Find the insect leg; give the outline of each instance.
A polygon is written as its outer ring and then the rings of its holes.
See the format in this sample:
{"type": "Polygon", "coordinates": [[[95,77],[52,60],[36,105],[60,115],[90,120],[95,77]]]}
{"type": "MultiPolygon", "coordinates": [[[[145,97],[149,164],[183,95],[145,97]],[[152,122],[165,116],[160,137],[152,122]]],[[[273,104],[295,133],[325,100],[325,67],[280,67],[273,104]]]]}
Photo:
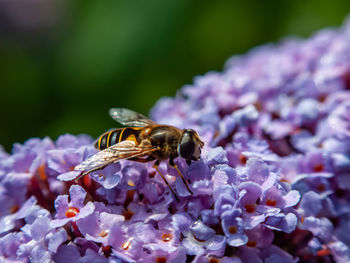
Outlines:
{"type": "Polygon", "coordinates": [[[159,164],[159,160],[157,160],[154,164],[153,166],[162,178],[171,191],[177,201],[179,201],[179,199],[172,188],[171,187],[168,182],[164,176],[160,171],[158,168],[159,164]]]}
{"type": "Polygon", "coordinates": [[[190,193],[192,196],[193,194],[193,193],[191,189],[189,188],[188,183],[185,178],[184,178],[182,174],[178,168],[178,166],[174,163],[174,159],[172,158],[169,159],[169,164],[174,168],[176,169],[178,173],[181,178],[187,189],[190,193]]]}

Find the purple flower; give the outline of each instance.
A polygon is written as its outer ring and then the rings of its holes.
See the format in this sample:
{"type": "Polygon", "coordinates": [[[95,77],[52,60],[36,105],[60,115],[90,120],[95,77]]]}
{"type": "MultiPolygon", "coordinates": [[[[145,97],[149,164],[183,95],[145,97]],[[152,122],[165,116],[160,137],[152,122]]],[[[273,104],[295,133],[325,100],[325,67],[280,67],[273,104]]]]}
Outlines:
{"type": "Polygon", "coordinates": [[[87,175],[76,184],[73,180],[80,174],[72,168],[97,152],[88,136],[61,135],[55,142],[48,138],[41,139],[33,138],[22,144],[15,144],[10,155],[0,148],[0,261],[25,262],[29,256],[33,262],[140,262],[175,263],[192,262],[198,263],[283,262],[348,262],[350,258],[349,222],[350,218],[350,134],[349,130],[350,110],[350,19],[341,29],[323,30],[306,40],[288,39],[278,44],[258,47],[243,55],[233,57],[228,60],[223,72],[211,72],[195,78],[193,84],[183,87],[174,98],[161,98],[151,110],[152,119],[160,123],[196,130],[205,143],[200,160],[188,164],[181,158],[174,159],[177,167],[189,184],[192,194],[180,178],[177,171],[164,160],[158,167],[180,200],[176,198],[153,167],[153,162],[141,163],[123,160],[87,175]]]}
{"type": "Polygon", "coordinates": [[[76,185],[72,185],[69,190],[70,196],[70,203],[68,200],[68,195],[64,195],[58,196],[55,202],[55,208],[57,212],[56,219],[54,219],[50,222],[51,227],[60,227],[71,221],[75,222],[76,221],[89,215],[94,211],[95,207],[94,203],[88,202],[85,206],[84,201],[86,194],[85,190],[80,186],[76,185]]]}

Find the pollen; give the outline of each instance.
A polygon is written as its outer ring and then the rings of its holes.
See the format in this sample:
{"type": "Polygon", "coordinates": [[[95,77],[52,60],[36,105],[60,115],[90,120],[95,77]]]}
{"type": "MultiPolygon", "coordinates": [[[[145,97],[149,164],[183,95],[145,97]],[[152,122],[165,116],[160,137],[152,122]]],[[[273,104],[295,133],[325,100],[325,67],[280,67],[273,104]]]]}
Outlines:
{"type": "Polygon", "coordinates": [[[124,243],[123,244],[121,247],[123,250],[128,250],[131,246],[131,242],[133,239],[134,238],[130,238],[124,243]]]}
{"type": "Polygon", "coordinates": [[[322,164],[318,164],[316,165],[315,165],[313,169],[314,169],[315,172],[320,172],[324,171],[324,165],[322,164]]]}
{"type": "Polygon", "coordinates": [[[161,241],[168,242],[172,240],[172,234],[170,233],[164,233],[161,238],[163,240],[161,241]]]}
{"type": "Polygon", "coordinates": [[[268,199],[266,202],[266,205],[270,206],[274,206],[274,208],[277,204],[276,200],[272,200],[268,199]]]}
{"type": "Polygon", "coordinates": [[[132,187],[136,186],[135,185],[135,184],[132,180],[128,180],[127,184],[132,187]]]}
{"type": "Polygon", "coordinates": [[[70,207],[66,210],[65,215],[68,219],[69,218],[75,217],[79,212],[79,209],[75,207],[70,207]]]}
{"type": "Polygon", "coordinates": [[[126,221],[131,219],[134,214],[135,213],[129,210],[126,210],[123,215],[124,215],[126,221]]]}
{"type": "Polygon", "coordinates": [[[231,226],[228,228],[229,232],[229,233],[233,234],[237,233],[237,227],[235,226],[231,226]]]}
{"type": "Polygon", "coordinates": [[[19,206],[17,205],[13,205],[10,210],[10,213],[15,213],[19,210],[19,206]]]}
{"type": "Polygon", "coordinates": [[[317,186],[317,190],[320,192],[322,192],[326,190],[326,186],[324,184],[320,184],[317,186]]]}
{"type": "Polygon", "coordinates": [[[246,245],[249,247],[256,247],[257,244],[256,241],[248,241],[246,245]]]}
{"type": "Polygon", "coordinates": [[[242,165],[245,165],[246,164],[248,159],[245,155],[241,154],[240,153],[239,160],[242,165]]]}
{"type": "Polygon", "coordinates": [[[102,230],[99,234],[100,237],[105,237],[109,234],[109,230],[102,230]]]}
{"type": "Polygon", "coordinates": [[[255,212],[255,205],[254,205],[247,204],[244,206],[246,210],[248,213],[252,213],[255,212]]]}
{"type": "Polygon", "coordinates": [[[156,258],[156,263],[166,263],[167,260],[166,257],[160,257],[156,258]]]}
{"type": "Polygon", "coordinates": [[[47,178],[47,176],[45,170],[45,165],[40,165],[42,166],[39,166],[37,171],[38,171],[39,176],[41,180],[45,181],[47,178]]]}
{"type": "Polygon", "coordinates": [[[209,263],[219,263],[220,262],[219,259],[215,258],[210,258],[209,263]]]}

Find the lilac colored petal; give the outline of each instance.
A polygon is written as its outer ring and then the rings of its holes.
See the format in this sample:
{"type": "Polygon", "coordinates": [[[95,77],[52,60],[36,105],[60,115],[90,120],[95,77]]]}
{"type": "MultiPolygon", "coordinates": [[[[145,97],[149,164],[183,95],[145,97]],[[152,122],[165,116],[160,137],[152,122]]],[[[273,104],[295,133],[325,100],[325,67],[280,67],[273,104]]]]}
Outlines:
{"type": "Polygon", "coordinates": [[[101,263],[105,263],[109,262],[108,259],[103,256],[100,255],[91,249],[87,249],[85,255],[81,258],[80,262],[88,262],[101,263]]]}
{"type": "Polygon", "coordinates": [[[58,180],[65,181],[70,181],[78,177],[81,173],[80,171],[68,171],[70,172],[66,172],[61,174],[57,177],[58,180]]]}
{"type": "Polygon", "coordinates": [[[345,154],[339,153],[333,153],[331,159],[332,157],[332,162],[335,168],[336,172],[346,172],[350,170],[350,156],[345,154]]]}
{"type": "Polygon", "coordinates": [[[224,253],[226,246],[226,240],[225,236],[219,235],[215,235],[214,237],[210,239],[206,242],[205,247],[210,255],[213,255],[218,257],[222,257],[224,254],[224,253]]]}
{"type": "Polygon", "coordinates": [[[333,257],[335,258],[336,262],[343,263],[350,262],[350,251],[349,246],[348,246],[342,242],[338,241],[336,242],[332,242],[328,245],[332,252],[333,257]]]}
{"type": "Polygon", "coordinates": [[[116,250],[111,250],[113,251],[112,255],[116,257],[118,257],[116,258],[122,261],[120,262],[135,263],[137,262],[130,256],[126,254],[116,250]]]}
{"type": "Polygon", "coordinates": [[[303,229],[307,230],[311,232],[317,237],[321,238],[323,240],[330,240],[332,234],[333,228],[333,226],[330,220],[326,218],[317,218],[309,216],[305,218],[300,228],[303,229]]]}
{"type": "Polygon", "coordinates": [[[305,194],[304,194],[302,199],[300,203],[300,209],[302,209],[304,213],[305,216],[313,215],[317,215],[322,208],[322,197],[318,194],[312,191],[310,191],[305,194]]]}
{"type": "Polygon", "coordinates": [[[169,215],[165,213],[160,213],[158,214],[152,214],[145,219],[144,223],[148,223],[152,221],[159,221],[163,219],[169,215]]]}
{"type": "Polygon", "coordinates": [[[72,220],[69,218],[63,218],[61,219],[55,219],[51,220],[50,225],[50,227],[55,228],[56,228],[60,227],[64,225],[70,221],[72,220]]]}
{"type": "Polygon", "coordinates": [[[80,252],[86,252],[88,248],[89,249],[92,250],[96,252],[98,252],[100,248],[100,246],[94,242],[88,240],[82,237],[76,237],[74,241],[74,242],[79,248],[80,252]]]}
{"type": "Polygon", "coordinates": [[[183,198],[184,197],[192,196],[191,195],[191,194],[187,189],[183,181],[178,177],[175,182],[176,187],[176,191],[179,196],[183,198]]]}
{"type": "Polygon", "coordinates": [[[207,163],[210,167],[211,166],[218,164],[224,164],[228,162],[228,160],[225,152],[222,147],[217,147],[208,152],[207,157],[207,163]]]}
{"type": "Polygon", "coordinates": [[[248,241],[248,237],[244,234],[235,234],[228,237],[227,238],[227,244],[233,247],[239,247],[245,245],[248,241]]]}
{"type": "Polygon", "coordinates": [[[45,236],[50,229],[50,219],[47,217],[40,217],[31,225],[30,230],[32,238],[37,241],[40,240],[45,237],[45,236]]]}
{"type": "Polygon", "coordinates": [[[246,234],[248,237],[249,241],[254,242],[255,242],[255,246],[259,248],[268,248],[270,247],[272,243],[274,238],[274,234],[273,231],[267,228],[262,225],[260,225],[255,228],[247,231],[246,230],[246,234]]]}
{"type": "Polygon", "coordinates": [[[186,249],[182,247],[179,247],[179,248],[168,256],[168,259],[169,263],[179,263],[186,262],[186,249]]]}
{"type": "Polygon", "coordinates": [[[196,195],[211,195],[211,194],[213,190],[212,182],[208,180],[201,180],[199,181],[195,181],[192,186],[192,188],[195,196],[196,195]]]}
{"type": "Polygon", "coordinates": [[[191,239],[187,238],[183,240],[182,244],[186,249],[188,255],[202,255],[206,252],[202,244],[199,242],[193,239],[191,239]]]}
{"type": "Polygon", "coordinates": [[[299,260],[296,258],[294,258],[289,254],[280,248],[274,245],[272,246],[271,247],[269,253],[270,254],[267,258],[266,257],[264,262],[269,263],[278,263],[282,262],[289,263],[297,263],[299,260]]]}
{"type": "Polygon", "coordinates": [[[31,196],[23,205],[18,211],[16,214],[16,219],[20,219],[24,218],[30,214],[34,208],[37,203],[37,201],[35,197],[33,196],[31,196]]]}
{"type": "Polygon", "coordinates": [[[215,230],[207,226],[200,221],[193,222],[195,223],[191,225],[190,229],[193,236],[199,240],[201,240],[205,241],[211,238],[215,235],[215,230]]]}
{"type": "Polygon", "coordinates": [[[63,245],[58,248],[57,253],[53,255],[53,260],[58,263],[76,262],[80,262],[79,261],[81,257],[76,247],[72,245],[63,245]]]}
{"type": "Polygon", "coordinates": [[[65,213],[69,206],[68,199],[68,195],[61,195],[57,197],[54,203],[55,208],[57,212],[57,213],[56,217],[61,218],[65,218],[65,213]]]}
{"type": "Polygon", "coordinates": [[[248,179],[258,183],[259,184],[261,184],[265,182],[269,175],[269,173],[268,166],[261,160],[253,158],[252,158],[248,160],[247,164],[248,170],[247,169],[248,179]]]}
{"type": "Polygon", "coordinates": [[[295,214],[291,213],[289,213],[286,215],[285,215],[281,213],[280,214],[268,217],[265,223],[267,227],[272,229],[282,231],[286,233],[290,233],[295,230],[298,220],[295,214]]]}
{"type": "MultiPolygon", "coordinates": [[[[99,216],[98,212],[93,212],[91,213],[86,215],[79,218],[76,218],[76,222],[79,229],[79,230],[83,236],[86,236],[88,234],[92,236],[97,236],[101,231],[99,224],[99,216]]],[[[80,211],[79,216],[81,213],[80,211]]]]}
{"type": "Polygon", "coordinates": [[[239,125],[245,127],[250,125],[256,122],[259,116],[259,113],[253,105],[248,105],[242,109],[235,111],[233,115],[234,118],[239,125]]]}
{"type": "Polygon", "coordinates": [[[10,214],[8,215],[7,215],[0,217],[0,234],[2,235],[15,228],[16,227],[16,223],[15,218],[16,220],[16,214],[10,214]]]}
{"type": "Polygon", "coordinates": [[[295,190],[292,190],[282,197],[285,202],[284,207],[290,207],[294,206],[299,202],[301,197],[299,192],[295,190]]]}
{"type": "Polygon", "coordinates": [[[228,176],[227,175],[224,171],[217,169],[214,173],[212,179],[214,183],[213,188],[214,186],[214,190],[221,186],[226,184],[228,180],[228,176]]]}
{"type": "Polygon", "coordinates": [[[193,217],[191,218],[198,218],[200,214],[200,212],[204,209],[209,208],[209,205],[204,205],[204,203],[209,197],[204,198],[192,200],[188,202],[187,206],[188,212],[189,215],[193,217]]]}
{"type": "Polygon", "coordinates": [[[72,185],[69,190],[71,203],[71,206],[78,208],[80,208],[84,206],[84,201],[86,194],[86,192],[81,186],[77,185],[72,185]]]}
{"type": "Polygon", "coordinates": [[[188,230],[192,224],[193,221],[192,220],[187,214],[183,213],[178,213],[172,216],[172,226],[176,229],[181,232],[188,231],[188,230]]]}
{"type": "Polygon", "coordinates": [[[145,224],[142,222],[138,222],[133,224],[129,227],[128,232],[129,234],[134,237],[137,238],[144,243],[153,243],[157,240],[155,240],[155,235],[156,229],[150,224],[145,224]]]}
{"type": "Polygon", "coordinates": [[[141,192],[143,194],[145,199],[147,200],[152,204],[157,202],[162,196],[160,192],[160,188],[158,183],[156,182],[148,182],[147,184],[146,182],[140,190],[140,194],[141,192]]]}
{"type": "Polygon", "coordinates": [[[257,206],[256,207],[256,211],[259,213],[261,213],[265,215],[266,216],[273,216],[281,212],[281,209],[277,207],[273,207],[266,205],[259,205],[257,206]]]}
{"type": "Polygon", "coordinates": [[[274,185],[275,185],[277,180],[278,180],[278,177],[276,173],[270,173],[268,177],[266,179],[262,184],[261,186],[263,191],[265,191],[269,189],[274,185]]]}
{"type": "Polygon", "coordinates": [[[237,257],[223,257],[220,261],[220,263],[242,263],[241,259],[237,257]]]}
{"type": "Polygon", "coordinates": [[[199,180],[208,179],[211,177],[209,168],[207,164],[202,160],[200,160],[196,162],[192,162],[191,164],[188,168],[186,172],[186,177],[191,180],[191,182],[199,180]]]}
{"type": "Polygon", "coordinates": [[[66,232],[64,229],[60,229],[50,237],[48,245],[48,250],[51,252],[56,253],[58,248],[62,243],[68,239],[68,237],[66,232]]]}
{"type": "Polygon", "coordinates": [[[7,174],[7,175],[2,182],[2,184],[5,188],[8,196],[14,200],[17,205],[21,205],[25,201],[25,197],[30,179],[32,175],[29,173],[12,173],[12,172],[7,174]]]}
{"type": "Polygon", "coordinates": [[[242,262],[257,263],[263,263],[263,261],[261,258],[260,253],[262,252],[256,248],[252,248],[244,246],[245,247],[240,248],[239,252],[239,256],[242,261],[242,262]]]}
{"type": "Polygon", "coordinates": [[[251,229],[255,227],[261,223],[265,221],[266,217],[266,215],[262,214],[254,214],[252,215],[248,214],[247,216],[247,214],[243,216],[244,223],[243,224],[244,229],[251,229]]]}
{"type": "Polygon", "coordinates": [[[104,181],[103,186],[107,189],[111,189],[117,185],[121,179],[120,175],[116,174],[114,175],[112,175],[106,176],[106,180],[104,181]]]}
{"type": "Polygon", "coordinates": [[[92,173],[92,178],[97,182],[104,186],[103,187],[107,189],[111,189],[115,187],[120,181],[122,177],[122,174],[117,172],[120,172],[121,168],[121,164],[119,163],[115,163],[110,165],[109,165],[103,169],[92,173]]]}
{"type": "Polygon", "coordinates": [[[51,255],[49,251],[47,251],[46,247],[39,245],[35,247],[34,247],[30,254],[30,258],[32,262],[41,262],[48,263],[52,261],[51,255]]]}
{"type": "Polygon", "coordinates": [[[214,175],[216,171],[220,171],[224,172],[227,176],[227,183],[232,184],[238,184],[239,182],[239,180],[235,169],[230,166],[231,165],[225,164],[218,164],[213,167],[214,174],[213,172],[214,175]]]}
{"type": "MultiPolygon", "coordinates": [[[[237,191],[238,191],[235,187],[227,185],[225,185],[221,187],[218,187],[214,193],[214,198],[215,202],[214,207],[214,215],[218,216],[222,216],[225,212],[231,213],[232,210],[236,208],[238,204],[239,198],[237,191]]],[[[241,192],[245,194],[247,192],[245,191],[241,191],[241,192]]]]}
{"type": "Polygon", "coordinates": [[[76,219],[77,220],[78,220],[87,216],[93,213],[95,209],[95,206],[93,202],[89,202],[82,208],[81,208],[80,212],[77,214],[76,219]]]}
{"type": "Polygon", "coordinates": [[[204,224],[205,224],[209,226],[217,224],[220,222],[218,218],[214,215],[214,211],[210,209],[205,209],[200,212],[200,216],[204,224]]]}
{"type": "Polygon", "coordinates": [[[22,239],[19,233],[8,233],[8,234],[0,238],[0,256],[2,256],[6,258],[11,258],[15,259],[16,257],[16,252],[18,249],[22,241],[21,239],[22,239]]]}
{"type": "Polygon", "coordinates": [[[247,193],[242,197],[241,202],[242,205],[249,204],[251,205],[256,203],[257,200],[260,196],[261,198],[262,190],[261,186],[255,183],[256,182],[247,181],[249,182],[244,182],[239,185],[238,187],[240,191],[246,191],[247,193]]]}

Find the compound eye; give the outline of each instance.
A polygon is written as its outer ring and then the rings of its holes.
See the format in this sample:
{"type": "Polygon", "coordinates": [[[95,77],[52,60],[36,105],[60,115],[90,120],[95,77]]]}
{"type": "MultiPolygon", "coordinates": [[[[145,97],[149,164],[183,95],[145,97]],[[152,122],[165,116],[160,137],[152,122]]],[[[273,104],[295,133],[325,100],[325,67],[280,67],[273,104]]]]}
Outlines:
{"type": "Polygon", "coordinates": [[[191,159],[191,158],[195,152],[195,143],[190,134],[186,133],[184,133],[178,148],[178,152],[181,157],[185,159],[191,159]]]}

